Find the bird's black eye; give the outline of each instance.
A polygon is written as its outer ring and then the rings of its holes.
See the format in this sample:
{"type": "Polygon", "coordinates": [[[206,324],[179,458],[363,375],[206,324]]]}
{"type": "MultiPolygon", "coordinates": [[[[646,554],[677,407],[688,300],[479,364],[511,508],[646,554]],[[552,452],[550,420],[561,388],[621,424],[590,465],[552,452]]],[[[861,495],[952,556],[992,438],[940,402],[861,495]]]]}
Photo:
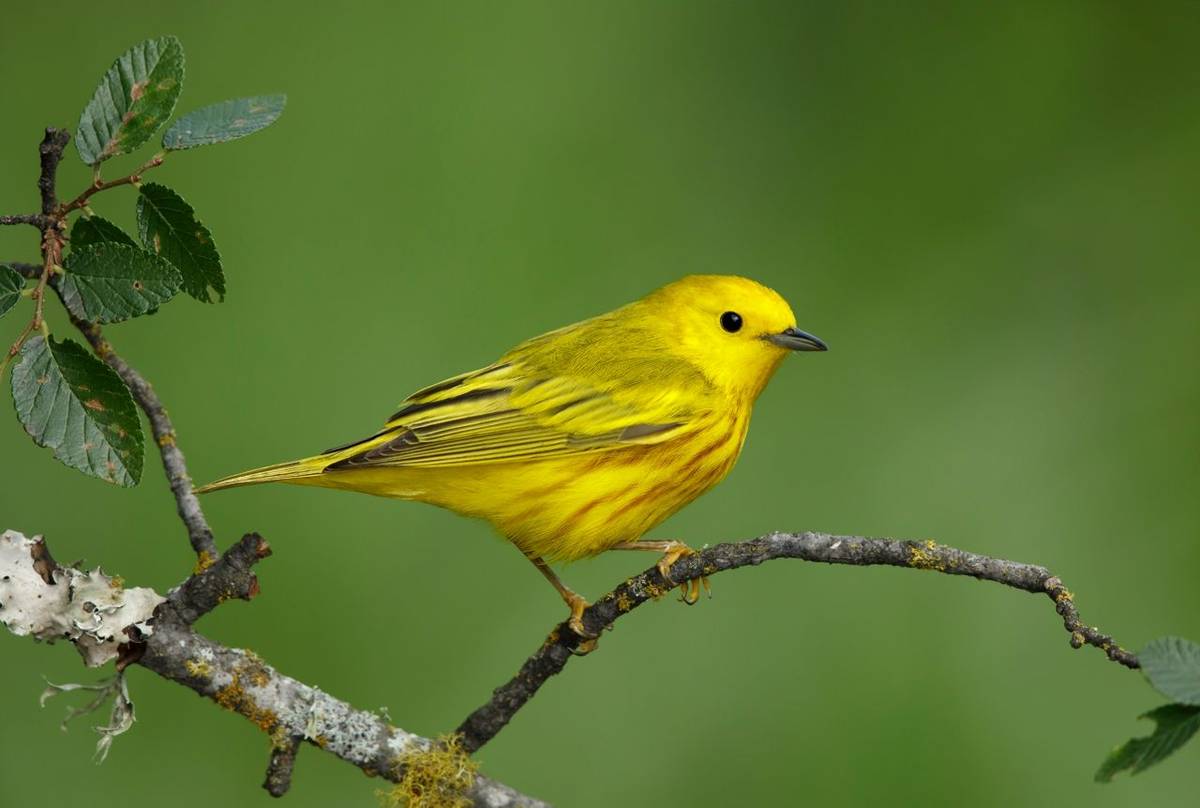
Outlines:
{"type": "Polygon", "coordinates": [[[737,332],[742,328],[743,322],[742,318],[738,313],[731,311],[725,311],[720,318],[720,323],[722,327],[726,332],[733,333],[737,332]]]}

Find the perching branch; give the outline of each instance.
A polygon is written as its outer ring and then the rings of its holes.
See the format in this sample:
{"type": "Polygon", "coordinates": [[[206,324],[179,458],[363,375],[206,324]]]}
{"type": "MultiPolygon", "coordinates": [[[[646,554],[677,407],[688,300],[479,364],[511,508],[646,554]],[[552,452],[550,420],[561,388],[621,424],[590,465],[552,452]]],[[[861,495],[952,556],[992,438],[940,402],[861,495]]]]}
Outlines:
{"type": "MultiPolygon", "coordinates": [[[[1136,656],[1117,645],[1112,638],[1081,622],[1072,595],[1060,580],[1043,567],[984,556],[931,542],[806,533],[778,533],[740,542],[718,544],[678,560],[670,569],[671,582],[664,579],[655,566],[626,581],[597,601],[583,613],[583,625],[595,636],[636,607],[669,593],[677,585],[721,572],[783,558],[859,566],[885,565],[974,577],[1028,592],[1045,594],[1053,600],[1074,648],[1090,645],[1103,650],[1109,659],[1133,670],[1139,667],[1136,656]]],[[[465,749],[473,753],[491,740],[536,693],[547,680],[562,670],[584,640],[563,624],[554,629],[542,645],[525,662],[515,677],[494,691],[492,699],[469,715],[458,728],[465,749]]]]}

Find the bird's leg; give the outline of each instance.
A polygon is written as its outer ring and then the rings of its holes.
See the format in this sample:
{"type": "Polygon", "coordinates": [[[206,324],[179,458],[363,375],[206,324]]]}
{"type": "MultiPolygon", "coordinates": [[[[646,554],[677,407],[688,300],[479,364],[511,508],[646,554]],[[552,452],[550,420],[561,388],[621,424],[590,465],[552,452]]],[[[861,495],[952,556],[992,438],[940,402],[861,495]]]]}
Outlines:
{"type": "MultiPolygon", "coordinates": [[[[610,549],[652,551],[662,552],[663,556],[656,565],[659,572],[668,583],[675,584],[669,573],[671,566],[682,557],[696,554],[696,551],[683,542],[675,540],[639,540],[616,544],[610,549]]],[[[679,584],[682,594],[681,599],[688,605],[693,605],[699,600],[701,585],[711,598],[711,586],[707,576],[679,584]]]]}
{"type": "Polygon", "coordinates": [[[567,586],[541,557],[527,556],[534,565],[553,586],[570,609],[570,616],[568,622],[569,628],[588,642],[580,646],[580,650],[586,649],[585,653],[593,649],[597,635],[587,631],[582,622],[582,613],[591,605],[588,601],[567,586]]]}

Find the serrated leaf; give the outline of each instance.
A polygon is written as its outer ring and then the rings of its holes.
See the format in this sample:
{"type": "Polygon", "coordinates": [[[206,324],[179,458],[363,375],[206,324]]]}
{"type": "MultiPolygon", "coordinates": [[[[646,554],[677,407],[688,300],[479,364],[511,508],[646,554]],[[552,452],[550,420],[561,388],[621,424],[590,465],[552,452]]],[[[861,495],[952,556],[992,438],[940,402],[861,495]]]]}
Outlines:
{"type": "Polygon", "coordinates": [[[181,90],[184,76],[184,54],[180,43],[173,35],[141,42],[120,56],[104,75],[81,116],[76,135],[76,146],[84,162],[92,166],[113,156],[130,152],[144,144],[171,115],[181,90]]]}
{"type": "Polygon", "coordinates": [[[174,191],[160,184],[148,183],[141,187],[137,203],[137,216],[140,237],[146,248],[166,259],[177,268],[182,276],[182,289],[201,302],[213,302],[210,290],[214,290],[222,301],[225,293],[225,281],[219,254],[208,229],[198,221],[191,206],[174,191]]]}
{"type": "Polygon", "coordinates": [[[64,303],[70,312],[83,321],[98,323],[118,322],[151,312],[170,299],[179,291],[182,279],[178,271],[163,258],[138,247],[120,243],[104,242],[85,246],[81,249],[74,249],[65,261],[64,272],[59,281],[59,289],[64,303]]]}
{"type": "Polygon", "coordinates": [[[132,246],[138,246],[134,239],[110,221],[98,216],[78,218],[72,228],[70,236],[70,242],[73,250],[78,250],[83,247],[93,244],[111,242],[126,244],[132,246]]]}
{"type": "Polygon", "coordinates": [[[278,94],[228,100],[192,111],[177,120],[164,135],[162,144],[165,150],[181,150],[239,139],[265,128],[279,118],[286,104],[286,95],[278,94]]]}
{"type": "Polygon", "coordinates": [[[1154,732],[1148,736],[1131,739],[1111,752],[1095,775],[1096,782],[1110,782],[1114,775],[1126,770],[1132,775],[1138,773],[1168,757],[1185,744],[1200,728],[1200,707],[1168,703],[1145,714],[1140,718],[1149,718],[1156,723],[1154,732]]]}
{"type": "Polygon", "coordinates": [[[65,464],[92,476],[123,486],[137,485],[142,471],[144,442],[140,422],[130,392],[114,371],[79,345],[69,340],[57,342],[38,335],[26,341],[12,372],[11,386],[18,417],[27,432],[37,444],[52,449],[56,458],[65,464]]]}
{"type": "Polygon", "coordinates": [[[1200,645],[1179,637],[1163,637],[1152,641],[1138,654],[1142,669],[1152,685],[1161,693],[1179,704],[1200,705],[1200,645]]]}
{"type": "Polygon", "coordinates": [[[0,317],[8,312],[19,301],[21,292],[24,287],[25,280],[23,276],[7,265],[0,264],[0,317]]]}

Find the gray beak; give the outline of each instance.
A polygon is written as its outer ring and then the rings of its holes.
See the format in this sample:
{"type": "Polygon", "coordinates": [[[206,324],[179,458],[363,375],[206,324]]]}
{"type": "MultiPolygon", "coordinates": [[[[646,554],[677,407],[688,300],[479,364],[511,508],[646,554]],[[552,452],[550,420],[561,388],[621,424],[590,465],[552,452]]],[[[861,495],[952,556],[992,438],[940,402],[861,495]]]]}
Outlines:
{"type": "Polygon", "coordinates": [[[789,328],[780,333],[763,335],[764,339],[786,349],[797,351],[825,351],[829,349],[824,342],[815,336],[795,328],[789,328]]]}

